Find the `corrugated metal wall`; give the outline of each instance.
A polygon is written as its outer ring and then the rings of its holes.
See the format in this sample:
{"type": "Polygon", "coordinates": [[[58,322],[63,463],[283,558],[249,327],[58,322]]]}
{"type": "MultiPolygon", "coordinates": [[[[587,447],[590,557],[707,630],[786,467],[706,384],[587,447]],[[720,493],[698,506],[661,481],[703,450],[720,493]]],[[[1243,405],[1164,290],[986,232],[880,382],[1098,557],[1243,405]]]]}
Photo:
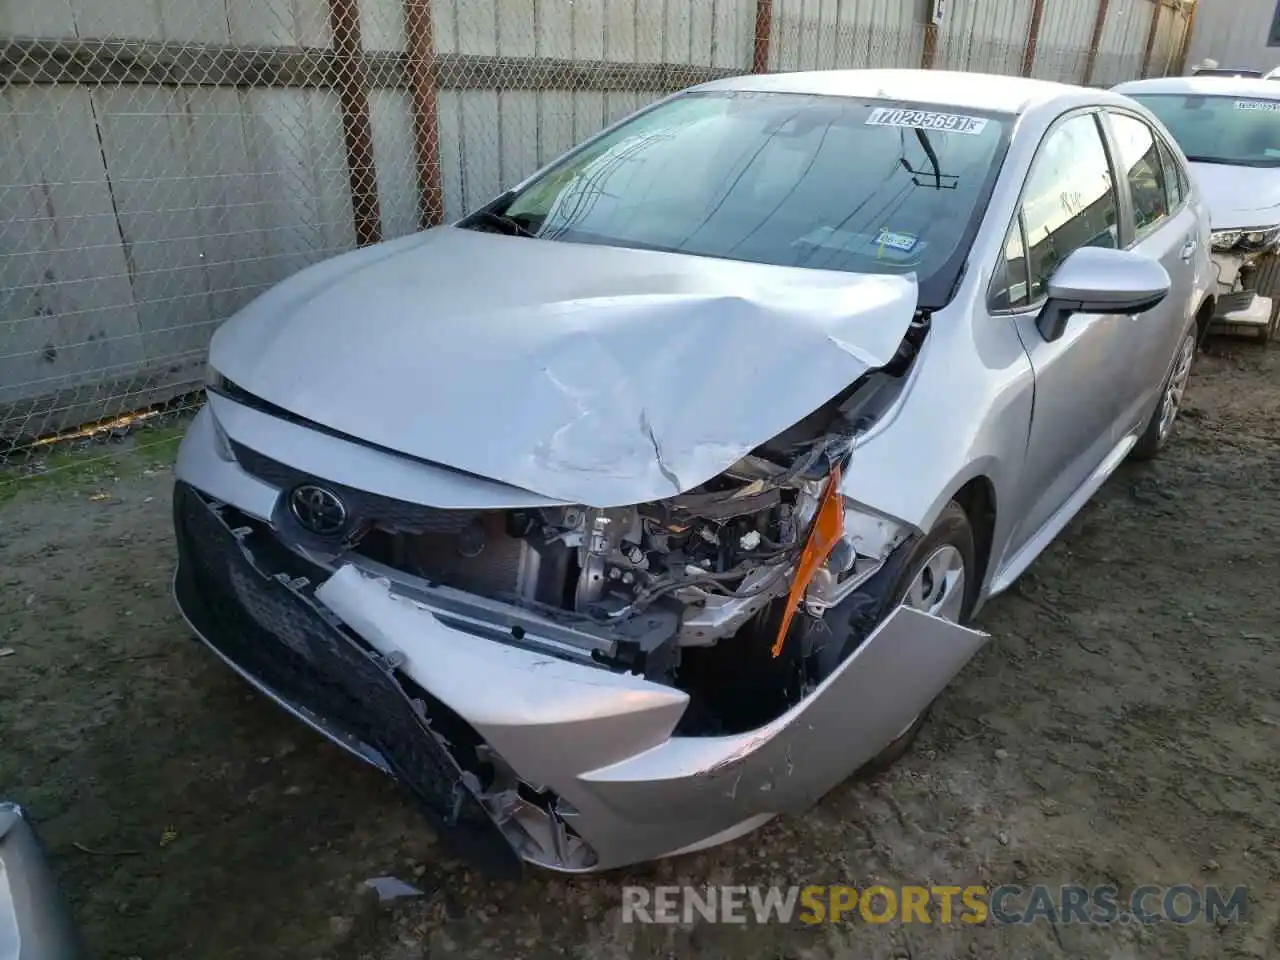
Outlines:
{"type": "Polygon", "coordinates": [[[1151,21],[1153,0],[1110,0],[1111,6],[1101,36],[1093,77],[1094,83],[1107,86],[1140,76],[1151,21]]]}
{"type": "MultiPolygon", "coordinates": [[[[435,5],[437,53],[510,57],[541,57],[617,63],[685,64],[747,73],[752,65],[756,9],[754,0],[683,0],[677,4],[644,0],[575,0],[571,3],[536,4],[531,0],[437,0],[435,5]]],[[[440,147],[444,179],[444,217],[457,218],[558,155],[578,141],[662,95],[666,91],[642,88],[610,91],[564,89],[443,91],[439,101],[440,147]]]]}
{"type": "Polygon", "coordinates": [[[1187,61],[1188,66],[1211,58],[1226,66],[1270,70],[1280,65],[1280,48],[1268,46],[1268,39],[1279,4],[1274,0],[1197,0],[1197,12],[1187,61]]]}
{"type": "Polygon", "coordinates": [[[926,18],[927,0],[773,0],[769,69],[784,71],[841,68],[881,68],[919,65],[923,44],[923,24],[926,18]]]}
{"type": "MultiPolygon", "coordinates": [[[[949,0],[947,20],[928,41],[929,0],[771,0],[767,45],[757,51],[758,0],[126,0],[0,1],[0,437],[29,436],[133,408],[198,386],[208,339],[217,324],[271,284],[307,265],[373,238],[401,236],[427,223],[460,216],[599,128],[673,89],[716,75],[748,72],[762,54],[767,70],[920,66],[1018,73],[1022,68],[1036,0],[949,0]],[[431,13],[426,48],[407,10],[431,13]]],[[[1077,82],[1085,77],[1100,0],[1045,0],[1032,73],[1077,82]]],[[[1105,84],[1139,75],[1150,31],[1153,0],[1111,0],[1092,79],[1105,84]]],[[[1175,56],[1182,15],[1170,8],[1157,26],[1151,66],[1161,71],[1175,56]]]]}
{"type": "Polygon", "coordinates": [[[1016,74],[1020,72],[1028,34],[1032,5],[1030,0],[971,0],[971,2],[951,4],[947,19],[939,31],[936,67],[941,69],[962,70],[982,70],[986,72],[1016,74]]]}
{"type": "Polygon", "coordinates": [[[1099,0],[1048,0],[1044,8],[1032,73],[1036,78],[1065,82],[1079,82],[1083,79],[1087,65],[1088,53],[1097,17],[1099,0]]]}

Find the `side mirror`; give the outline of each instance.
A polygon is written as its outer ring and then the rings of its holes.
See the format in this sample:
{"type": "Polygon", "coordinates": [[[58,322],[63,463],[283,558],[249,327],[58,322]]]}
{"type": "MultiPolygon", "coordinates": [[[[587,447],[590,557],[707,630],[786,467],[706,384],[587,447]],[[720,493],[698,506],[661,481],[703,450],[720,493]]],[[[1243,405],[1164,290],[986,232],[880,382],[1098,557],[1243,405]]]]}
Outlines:
{"type": "Polygon", "coordinates": [[[1048,299],[1036,325],[1045,340],[1051,342],[1062,336],[1069,318],[1075,313],[1130,314],[1145,312],[1160,304],[1170,292],[1171,280],[1165,268],[1156,260],[1134,252],[1102,247],[1081,247],[1068,256],[1049,279],[1048,299]]]}

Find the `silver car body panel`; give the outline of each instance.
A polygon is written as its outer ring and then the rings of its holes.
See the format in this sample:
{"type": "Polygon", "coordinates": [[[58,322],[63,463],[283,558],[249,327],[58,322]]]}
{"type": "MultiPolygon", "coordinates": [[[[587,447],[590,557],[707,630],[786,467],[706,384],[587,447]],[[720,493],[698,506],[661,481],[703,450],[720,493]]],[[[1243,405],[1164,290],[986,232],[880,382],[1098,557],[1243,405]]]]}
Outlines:
{"type": "Polygon", "coordinates": [[[842,483],[846,497],[923,531],[930,528],[947,503],[970,481],[986,484],[997,514],[981,601],[1008,587],[1088,498],[1123,459],[1155,407],[1157,391],[1173,361],[1174,346],[1216,284],[1208,250],[1208,211],[1195,185],[1171,224],[1131,246],[1150,255],[1158,245],[1181,247],[1193,232],[1200,238],[1189,264],[1168,263],[1176,286],[1163,306],[1143,316],[1073,316],[1062,339],[1046,343],[1034,328],[1041,302],[1019,313],[992,315],[987,306],[987,292],[1023,191],[1025,175],[1038,148],[1054,124],[1075,113],[1110,108],[1140,116],[1158,130],[1165,129],[1154,116],[1131,100],[1110,93],[1049,84],[1059,95],[1024,109],[958,291],[946,308],[934,314],[928,339],[897,403],[859,441],[842,483]],[[1143,364],[1143,378],[1133,376],[1134,363],[1143,364]]]}
{"type": "Polygon", "coordinates": [[[348,564],[317,589],[316,597],[384,655],[398,654],[399,668],[465,718],[528,783],[549,786],[575,809],[571,822],[598,854],[597,870],[667,855],[762,815],[795,812],[806,808],[874,754],[928,705],[985,641],[986,635],[905,607],[889,615],[861,647],[800,704],[765,727],[734,737],[680,737],[671,735],[689,699],[681,691],[631,676],[573,664],[459,631],[441,622],[427,606],[393,592],[388,581],[371,577],[348,564]]]}
{"type": "Polygon", "coordinates": [[[20,807],[13,803],[0,801],[0,960],[74,960],[84,955],[81,941],[38,838],[20,807]]]}
{"type": "Polygon", "coordinates": [[[367,443],[571,503],[605,508],[658,500],[704,483],[830,399],[865,373],[891,361],[917,309],[914,279],[771,266],[679,254],[517,238],[444,226],[318,264],[282,282],[218,329],[209,357],[218,372],[261,399],[367,443]],[[731,339],[735,354],[730,362],[718,361],[731,339]]]}
{"type": "MultiPolygon", "coordinates": [[[[561,502],[612,505],[662,498],[705,481],[893,355],[917,308],[915,285],[908,280],[785,269],[650,252],[574,245],[441,228],[311,267],[258,300],[215,335],[212,366],[246,390],[328,429],[312,429],[217,395],[197,417],[179,451],[177,479],[266,522],[284,492],[252,476],[222,450],[226,437],[315,477],[433,507],[511,507],[561,502]],[[422,407],[427,377],[457,396],[447,411],[422,407]]],[[[1010,585],[1123,459],[1155,408],[1157,387],[1211,282],[1206,243],[1181,270],[1166,304],[1139,317],[1077,314],[1057,341],[1045,342],[1034,326],[1040,305],[1003,315],[988,308],[988,292],[1032,159],[1053,124],[1073,112],[1115,109],[1151,117],[1122,95],[1015,78],[888,70],[737,78],[708,86],[922,100],[1008,111],[1015,127],[1008,154],[953,297],[930,317],[929,333],[891,405],[857,439],[840,488],[850,505],[884,521],[885,529],[927,531],[962,487],[982,485],[996,516],[977,604],[1010,585]]],[[[552,787],[571,810],[564,815],[597,853],[596,870],[711,844],[811,803],[899,733],[981,646],[985,635],[906,608],[889,614],[861,647],[791,710],[757,730],[730,737],[673,737],[687,697],[675,688],[512,646],[441,622],[428,604],[350,562],[318,586],[316,600],[471,724],[529,784],[552,787]]],[[[1208,230],[1203,201],[1194,187],[1174,231],[1208,230]]],[[[565,863],[525,853],[527,859],[567,870],[565,863]]]]}

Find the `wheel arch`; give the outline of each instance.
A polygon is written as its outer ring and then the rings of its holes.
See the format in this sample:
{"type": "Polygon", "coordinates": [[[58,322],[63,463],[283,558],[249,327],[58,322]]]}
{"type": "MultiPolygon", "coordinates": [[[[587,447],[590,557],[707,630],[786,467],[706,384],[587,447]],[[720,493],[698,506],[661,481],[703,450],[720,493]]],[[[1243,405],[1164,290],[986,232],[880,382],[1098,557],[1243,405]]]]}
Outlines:
{"type": "Polygon", "coordinates": [[[978,474],[965,481],[949,498],[961,506],[967,516],[974,535],[975,558],[978,568],[975,572],[973,594],[969,602],[971,606],[982,593],[990,566],[995,536],[997,509],[995,485],[987,474],[978,474]]]}
{"type": "Polygon", "coordinates": [[[1197,347],[1201,346],[1205,341],[1213,319],[1216,308],[1216,296],[1209,292],[1201,301],[1194,315],[1194,320],[1197,330],[1197,347]]]}

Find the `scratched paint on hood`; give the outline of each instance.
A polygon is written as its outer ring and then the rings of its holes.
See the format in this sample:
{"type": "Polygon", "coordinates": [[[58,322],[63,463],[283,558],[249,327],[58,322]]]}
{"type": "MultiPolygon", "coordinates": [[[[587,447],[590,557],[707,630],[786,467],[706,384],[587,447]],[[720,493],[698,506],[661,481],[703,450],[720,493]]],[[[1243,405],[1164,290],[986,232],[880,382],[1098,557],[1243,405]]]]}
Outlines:
{"type": "Polygon", "coordinates": [[[210,362],[223,376],[268,402],[335,430],[393,450],[569,502],[611,507],[660,499],[703,483],[829,400],[864,373],[891,360],[917,309],[915,277],[864,275],[763,265],[678,254],[520,238],[445,227],[346,254],[299,272],[252,302],[216,332],[210,362]]]}

